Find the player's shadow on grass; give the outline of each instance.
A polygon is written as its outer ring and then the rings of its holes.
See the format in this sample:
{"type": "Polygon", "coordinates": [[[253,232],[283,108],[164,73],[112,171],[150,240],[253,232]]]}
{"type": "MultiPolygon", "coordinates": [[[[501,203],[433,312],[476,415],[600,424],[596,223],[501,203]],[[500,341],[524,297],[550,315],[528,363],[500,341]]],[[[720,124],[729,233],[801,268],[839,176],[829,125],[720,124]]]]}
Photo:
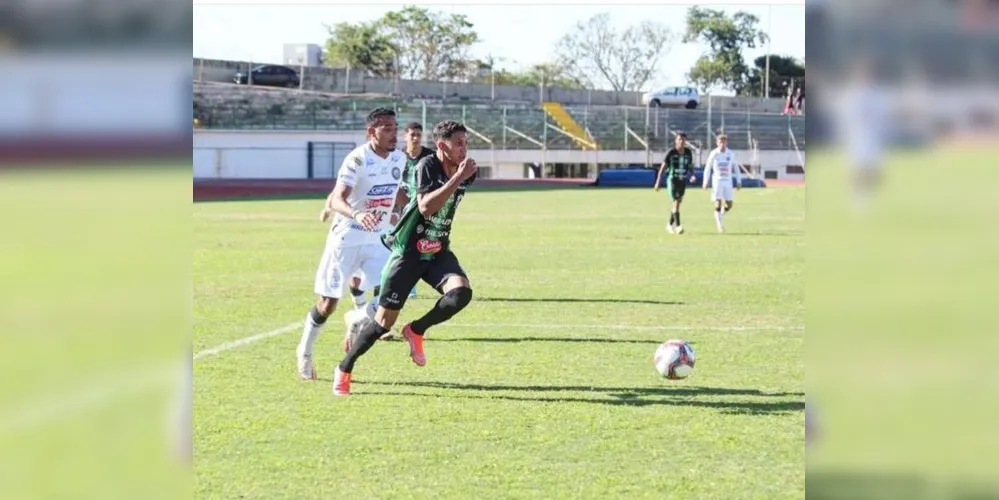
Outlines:
{"type": "Polygon", "coordinates": [[[999,497],[999,486],[993,481],[984,481],[980,483],[957,481],[936,481],[914,473],[889,473],[861,471],[819,471],[809,470],[805,481],[806,495],[809,500],[859,500],[876,498],[881,499],[914,499],[929,498],[928,491],[936,492],[935,498],[995,499],[999,497]]]}
{"type": "Polygon", "coordinates": [[[426,341],[437,343],[438,342],[471,342],[496,343],[548,342],[561,343],[609,343],[632,344],[644,344],[655,345],[661,343],[661,340],[618,339],[604,338],[579,338],[557,337],[450,337],[448,338],[431,338],[426,341]]]}
{"type": "MultiPolygon", "coordinates": [[[[584,403],[639,407],[652,406],[685,406],[717,409],[725,413],[758,415],[799,412],[804,410],[803,392],[767,392],[751,389],[734,389],[688,386],[666,387],[606,387],[584,386],[526,386],[492,385],[409,381],[391,382],[359,381],[361,385],[399,386],[464,391],[469,391],[443,396],[467,399],[494,399],[529,402],[549,402],[584,403]],[[473,394],[476,392],[544,393],[577,392],[591,393],[594,397],[567,396],[534,394],[530,395],[504,394],[473,394]],[[717,397],[720,396],[737,396],[741,399],[733,401],[696,399],[700,397],[717,397]],[[790,398],[797,398],[791,401],[785,400],[769,401],[765,398],[790,398]]],[[[443,394],[414,392],[364,391],[367,395],[393,396],[440,397],[443,394]]]]}
{"type": "Polygon", "coordinates": [[[671,305],[685,305],[685,303],[680,301],[664,301],[644,299],[618,299],[614,298],[598,299],[566,298],[524,298],[520,297],[516,298],[504,297],[476,297],[474,300],[478,302],[502,302],[525,303],[604,303],[627,304],[671,305]]]}
{"type": "Polygon", "coordinates": [[[758,231],[754,232],[736,232],[714,233],[708,233],[720,236],[761,236],[792,237],[802,237],[807,234],[803,231],[758,231]]]}

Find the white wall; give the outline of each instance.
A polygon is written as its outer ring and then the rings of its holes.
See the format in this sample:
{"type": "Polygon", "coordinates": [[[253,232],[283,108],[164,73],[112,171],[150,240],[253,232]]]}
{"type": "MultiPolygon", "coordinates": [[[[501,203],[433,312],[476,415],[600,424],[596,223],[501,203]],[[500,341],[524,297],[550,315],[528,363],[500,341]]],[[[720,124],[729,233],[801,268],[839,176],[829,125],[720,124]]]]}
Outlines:
{"type": "MultiPolygon", "coordinates": [[[[308,141],[364,143],[364,132],[282,131],[224,131],[195,129],[193,140],[193,173],[195,178],[285,179],[306,178],[308,171],[308,141]]],[[[544,163],[645,163],[647,159],[646,151],[514,150],[471,150],[470,154],[482,166],[498,166],[492,169],[492,179],[524,179],[523,164],[535,162],[544,163]]],[[[765,170],[777,170],[781,178],[794,179],[803,176],[789,176],[784,173],[785,165],[801,163],[795,151],[760,151],[759,162],[765,170]]],[[[750,163],[750,151],[736,151],[736,155],[744,163],[750,163]]],[[[660,163],[665,152],[653,152],[650,159],[653,164],[660,163]]]]}

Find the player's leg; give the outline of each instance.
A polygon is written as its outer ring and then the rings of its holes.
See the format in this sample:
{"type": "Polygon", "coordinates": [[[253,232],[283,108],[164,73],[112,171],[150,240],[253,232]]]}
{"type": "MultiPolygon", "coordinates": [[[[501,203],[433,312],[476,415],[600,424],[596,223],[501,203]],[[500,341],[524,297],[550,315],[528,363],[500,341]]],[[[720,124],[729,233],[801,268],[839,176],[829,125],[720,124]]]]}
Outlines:
{"type": "Polygon", "coordinates": [[[466,274],[462,269],[456,256],[449,250],[437,255],[431,263],[423,277],[425,281],[439,291],[442,295],[430,310],[420,318],[404,326],[401,332],[410,344],[411,356],[416,364],[423,366],[427,360],[423,351],[423,340],[426,333],[431,327],[448,321],[470,303],[473,294],[466,274]]]}
{"type": "Polygon", "coordinates": [[[677,183],[674,187],[672,192],[673,202],[672,208],[675,218],[676,233],[681,234],[684,232],[681,221],[680,209],[685,193],[686,183],[677,183]]]}
{"type": "Polygon", "coordinates": [[[673,201],[671,204],[669,221],[666,228],[669,233],[673,233],[676,225],[676,205],[675,198],[673,195],[673,184],[671,179],[667,179],[667,183],[666,185],[667,191],[670,195],[673,201]]]}
{"type": "Polygon", "coordinates": [[[314,291],[318,297],[316,303],[310,310],[305,319],[301,339],[296,351],[298,362],[299,375],[305,379],[316,379],[315,370],[313,362],[313,347],[329,316],[333,313],[339,300],[342,296],[344,281],[353,271],[353,266],[357,257],[358,247],[349,247],[345,248],[334,245],[328,245],[324,253],[315,277],[314,291]]]}
{"type": "Polygon", "coordinates": [[[349,395],[351,376],[357,360],[363,355],[386,333],[391,329],[405,303],[408,290],[411,290],[424,271],[426,264],[415,257],[409,257],[396,253],[392,253],[382,271],[381,294],[379,298],[379,305],[373,321],[364,321],[346,355],[335,370],[333,391],[334,395],[349,395]]]}
{"type": "Polygon", "coordinates": [[[722,206],[722,194],[719,188],[715,187],[712,195],[714,210],[714,216],[718,232],[724,232],[722,206]]]}
{"type": "MultiPolygon", "coordinates": [[[[380,299],[382,274],[391,256],[391,252],[383,245],[379,243],[370,245],[366,248],[364,261],[362,265],[362,270],[365,277],[365,286],[373,290],[373,295],[371,304],[365,311],[365,317],[373,322],[377,311],[380,299]]],[[[382,340],[390,340],[394,338],[390,329],[390,331],[381,337],[382,340]]],[[[358,328],[364,325],[359,324],[358,328]]]]}
{"type": "Polygon", "coordinates": [[[367,305],[367,301],[365,297],[365,290],[368,289],[364,287],[362,279],[356,273],[351,279],[349,287],[349,291],[353,299],[355,309],[363,309],[367,305]]]}
{"type": "Polygon", "coordinates": [[[724,232],[724,215],[731,207],[733,196],[733,186],[728,182],[723,182],[718,188],[714,196],[715,200],[715,213],[719,232],[724,232]]]}

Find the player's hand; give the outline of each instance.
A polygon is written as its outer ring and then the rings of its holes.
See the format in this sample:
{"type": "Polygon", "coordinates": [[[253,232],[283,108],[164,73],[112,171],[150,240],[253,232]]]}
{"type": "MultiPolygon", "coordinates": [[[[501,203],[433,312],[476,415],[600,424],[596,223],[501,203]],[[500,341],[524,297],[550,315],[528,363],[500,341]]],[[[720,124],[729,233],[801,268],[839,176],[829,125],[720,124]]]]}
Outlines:
{"type": "Polygon", "coordinates": [[[474,159],[470,158],[467,158],[459,164],[459,167],[457,173],[460,179],[464,181],[468,179],[477,172],[477,168],[476,163],[474,159]]]}
{"type": "Polygon", "coordinates": [[[378,219],[373,213],[369,212],[359,212],[355,215],[354,220],[361,224],[364,229],[371,231],[375,229],[378,224],[378,219]]]}
{"type": "Polygon", "coordinates": [[[319,216],[319,220],[322,222],[326,222],[332,212],[331,208],[325,207],[324,207],[319,216]]]}

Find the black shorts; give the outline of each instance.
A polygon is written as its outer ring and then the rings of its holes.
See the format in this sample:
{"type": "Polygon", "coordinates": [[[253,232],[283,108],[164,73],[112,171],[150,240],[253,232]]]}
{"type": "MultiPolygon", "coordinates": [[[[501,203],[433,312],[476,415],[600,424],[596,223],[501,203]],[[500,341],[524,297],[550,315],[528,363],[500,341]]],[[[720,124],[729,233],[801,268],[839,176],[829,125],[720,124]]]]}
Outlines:
{"type": "Polygon", "coordinates": [[[462,269],[456,256],[449,249],[437,254],[432,260],[421,260],[418,254],[406,254],[392,253],[382,272],[379,305],[390,310],[399,310],[403,308],[410,292],[421,279],[442,294],[442,286],[449,277],[457,275],[467,279],[467,275],[462,269]]]}
{"type": "Polygon", "coordinates": [[[685,193],[686,187],[686,182],[680,181],[676,181],[670,180],[667,184],[670,195],[673,200],[678,200],[682,199],[685,193]]]}

